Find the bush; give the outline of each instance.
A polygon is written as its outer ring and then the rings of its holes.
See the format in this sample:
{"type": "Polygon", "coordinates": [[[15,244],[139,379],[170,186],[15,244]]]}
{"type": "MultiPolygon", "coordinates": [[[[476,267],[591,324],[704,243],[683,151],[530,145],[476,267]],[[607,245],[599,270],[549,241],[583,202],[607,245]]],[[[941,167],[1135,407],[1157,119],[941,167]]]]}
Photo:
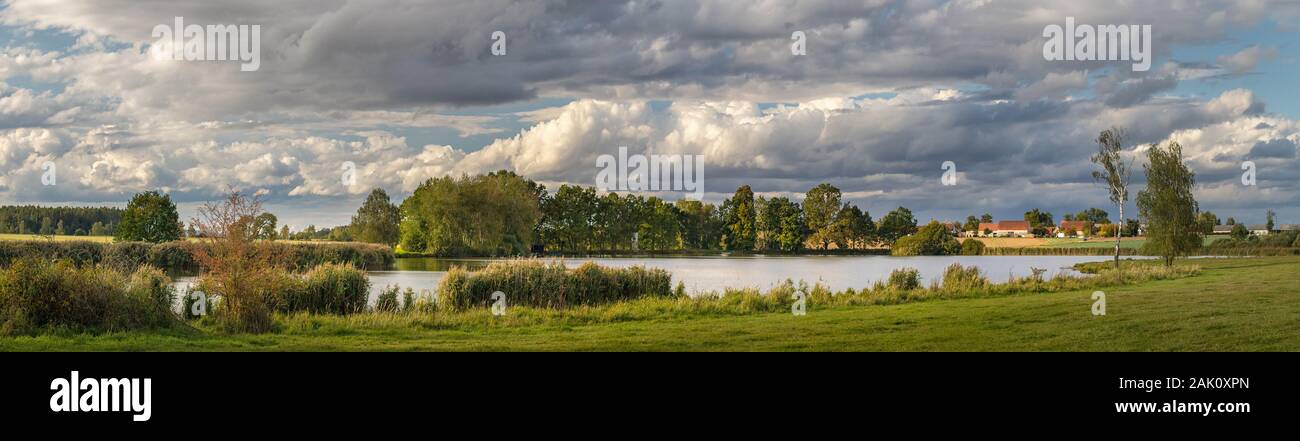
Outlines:
{"type": "Polygon", "coordinates": [[[954,263],[945,269],[942,282],[942,288],[949,291],[971,291],[983,289],[990,284],[989,280],[983,275],[978,267],[974,266],[967,268],[958,263],[954,263]]]}
{"type": "Polygon", "coordinates": [[[365,272],[350,265],[329,263],[315,267],[303,276],[301,289],[286,291],[290,294],[281,310],[285,312],[301,312],[343,314],[349,314],[364,311],[367,302],[370,283],[365,272]]]}
{"type": "Polygon", "coordinates": [[[149,248],[147,261],[153,266],[173,271],[178,270],[194,270],[199,267],[186,243],[180,241],[176,241],[152,245],[150,249],[149,248]]]}
{"type": "Polygon", "coordinates": [[[962,245],[948,231],[945,226],[935,221],[931,221],[930,223],[922,227],[914,234],[898,239],[891,250],[892,254],[898,256],[939,255],[954,255],[960,253],[962,245]]]}
{"type": "Polygon", "coordinates": [[[407,287],[403,293],[402,310],[408,312],[412,310],[414,306],[416,299],[415,292],[411,287],[407,287]]]}
{"type": "Polygon", "coordinates": [[[623,268],[607,268],[588,262],[570,271],[560,262],[545,263],[534,260],[514,260],[492,263],[481,271],[471,272],[455,267],[443,277],[437,292],[439,309],[457,311],[475,307],[487,307],[492,303],[491,296],[493,292],[500,291],[507,294],[507,305],[546,308],[563,308],[577,306],[596,305],[647,297],[673,297],[671,277],[666,271],[638,266],[623,268]]]}
{"type": "Polygon", "coordinates": [[[375,270],[393,267],[396,258],[392,248],[384,245],[359,243],[327,243],[323,244],[277,244],[286,247],[294,268],[304,270],[328,263],[349,264],[357,268],[375,270]]]}
{"type": "Polygon", "coordinates": [[[986,247],[984,243],[977,239],[970,238],[962,242],[960,254],[964,256],[975,256],[982,255],[986,247]]]}
{"type": "Polygon", "coordinates": [[[1235,224],[1232,228],[1230,234],[1232,238],[1239,240],[1244,240],[1248,238],[1251,234],[1245,226],[1241,224],[1235,224]]]}
{"type": "MultiPolygon", "coordinates": [[[[378,296],[374,307],[375,311],[382,312],[395,312],[399,310],[398,297],[399,287],[395,285],[389,285],[382,290],[378,296]]],[[[408,295],[410,292],[408,287],[408,289],[408,295]]]]}
{"type": "Polygon", "coordinates": [[[104,244],[86,241],[54,241],[43,240],[39,241],[0,241],[0,265],[9,265],[18,260],[25,257],[37,257],[47,260],[67,260],[78,266],[87,266],[99,262],[102,258],[104,244]]]}
{"type": "Polygon", "coordinates": [[[215,299],[199,289],[192,285],[184,294],[181,300],[181,308],[179,313],[180,317],[186,320],[194,320],[199,319],[213,312],[216,306],[215,299]],[[200,313],[196,314],[194,310],[196,304],[200,301],[204,301],[205,304],[200,313]],[[202,296],[196,295],[202,292],[202,296]]]}
{"type": "Polygon", "coordinates": [[[432,295],[425,291],[415,298],[414,303],[407,308],[412,312],[421,313],[431,313],[435,312],[436,306],[436,302],[432,295]]]}
{"type": "Polygon", "coordinates": [[[900,268],[892,271],[888,279],[888,286],[892,289],[902,291],[907,291],[916,289],[920,287],[920,275],[918,270],[914,268],[900,268]]]}
{"type": "MultiPolygon", "coordinates": [[[[368,298],[370,283],[365,272],[345,264],[324,264],[303,274],[295,274],[285,270],[272,270],[258,276],[258,282],[250,285],[263,299],[268,311],[287,314],[298,312],[345,315],[364,311],[368,298]]],[[[224,297],[220,285],[205,274],[191,290],[207,292],[209,300],[209,311],[216,311],[219,317],[229,314],[224,303],[215,303],[216,297],[224,297]]],[[[183,303],[187,314],[194,301],[187,296],[183,303]]],[[[396,304],[396,287],[391,287],[392,305],[396,304]]],[[[379,302],[386,302],[383,295],[379,302]]]]}
{"type": "Polygon", "coordinates": [[[76,267],[69,261],[53,262],[35,258],[21,258],[0,272],[0,330],[7,334],[36,332],[41,330],[59,328],[77,331],[105,332],[164,327],[176,323],[170,307],[174,294],[170,279],[157,268],[144,267],[129,276],[107,267],[76,267]]]}
{"type": "Polygon", "coordinates": [[[1205,252],[1216,255],[1284,255],[1295,254],[1300,251],[1293,248],[1300,247],[1300,232],[1294,231],[1284,231],[1263,236],[1250,235],[1244,238],[1226,238],[1215,241],[1205,248],[1205,252]]]}
{"type": "MultiPolygon", "coordinates": [[[[296,286],[297,280],[284,271],[271,268],[237,274],[204,273],[194,285],[193,290],[205,292],[209,299],[209,313],[219,321],[223,329],[228,332],[267,332],[273,328],[271,312],[284,306],[288,297],[301,289],[296,286]]],[[[186,307],[192,306],[193,299],[186,299],[186,307]]]]}
{"type": "Polygon", "coordinates": [[[101,263],[124,272],[133,270],[148,263],[149,259],[149,254],[154,244],[143,242],[119,242],[106,245],[103,260],[101,263]]]}

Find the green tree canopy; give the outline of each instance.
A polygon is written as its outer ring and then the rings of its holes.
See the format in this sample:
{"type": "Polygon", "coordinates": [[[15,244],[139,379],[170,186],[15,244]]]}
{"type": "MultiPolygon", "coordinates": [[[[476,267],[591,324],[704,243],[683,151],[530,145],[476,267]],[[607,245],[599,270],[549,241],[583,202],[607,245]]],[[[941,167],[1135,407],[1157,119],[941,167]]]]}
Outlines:
{"type": "Polygon", "coordinates": [[[898,239],[891,250],[891,254],[899,256],[934,255],[956,255],[961,254],[962,246],[948,231],[944,225],[936,221],[932,221],[921,228],[915,234],[898,239]]]}
{"type": "Polygon", "coordinates": [[[1205,211],[1198,214],[1197,219],[1198,230],[1203,234],[1212,234],[1215,226],[1219,225],[1219,218],[1213,212],[1205,211]]]}
{"type": "Polygon", "coordinates": [[[1197,226],[1198,205],[1194,198],[1192,191],[1195,184],[1195,174],[1183,163],[1182,148],[1177,142],[1169,142],[1165,148],[1153,144],[1147,152],[1148,163],[1144,165],[1147,179],[1147,188],[1139,192],[1136,200],[1140,215],[1147,223],[1147,239],[1143,246],[1143,251],[1148,254],[1162,256],[1167,266],[1177,257],[1186,255],[1202,247],[1202,238],[1197,226]]]}
{"type": "Polygon", "coordinates": [[[1034,208],[1024,213],[1024,220],[1030,224],[1031,229],[1044,228],[1054,226],[1053,216],[1051,212],[1042,211],[1038,208],[1034,208]]]}
{"type": "Polygon", "coordinates": [[[834,186],[827,183],[822,183],[808,191],[803,202],[804,217],[812,241],[821,244],[821,249],[826,249],[834,239],[834,228],[835,216],[841,208],[841,191],[834,186]]]}
{"type": "Polygon", "coordinates": [[[885,243],[892,244],[900,238],[917,232],[917,223],[912,213],[909,209],[900,206],[887,214],[881,219],[877,226],[877,236],[885,243]]]}
{"type": "Polygon", "coordinates": [[[727,234],[726,249],[734,251],[750,251],[754,250],[756,233],[755,229],[756,217],[753,192],[748,185],[742,185],[728,201],[724,204],[727,208],[727,234]]]}
{"type": "Polygon", "coordinates": [[[278,221],[277,217],[273,214],[268,212],[264,212],[254,217],[252,231],[256,239],[269,240],[276,238],[276,229],[278,221]]]}
{"type": "Polygon", "coordinates": [[[866,247],[875,234],[876,227],[869,214],[861,210],[853,204],[845,204],[836,215],[832,238],[839,249],[853,249],[866,247]]]}
{"type": "Polygon", "coordinates": [[[354,240],[362,242],[392,245],[397,243],[400,237],[401,212],[399,207],[392,203],[387,193],[381,188],[374,188],[352,218],[350,229],[354,240]]]}
{"type": "Polygon", "coordinates": [[[1231,237],[1238,240],[1245,240],[1250,236],[1250,232],[1244,225],[1240,224],[1233,224],[1230,234],[1231,237]]]}
{"type": "Polygon", "coordinates": [[[115,230],[115,238],[120,241],[143,241],[157,243],[180,240],[182,230],[176,207],[168,195],[155,191],[146,191],[133,196],[122,215],[122,220],[115,230]]]}
{"type": "Polygon", "coordinates": [[[1073,216],[1073,220],[1080,221],[1087,221],[1092,223],[1095,225],[1107,224],[1111,223],[1108,212],[1100,208],[1092,207],[1078,213],[1073,216]]]}
{"type": "Polygon", "coordinates": [[[687,200],[677,200],[675,204],[682,218],[684,247],[695,249],[715,249],[720,242],[723,225],[719,210],[717,206],[699,201],[687,200]]]}
{"type": "Polygon", "coordinates": [[[546,190],[535,183],[509,172],[499,172],[487,175],[455,178],[447,177],[429,179],[401,204],[400,245],[406,251],[431,253],[441,255],[519,255],[530,251],[534,227],[541,216],[540,201],[546,190]]]}
{"type": "Polygon", "coordinates": [[[543,215],[539,232],[543,241],[551,248],[569,251],[588,251],[596,246],[593,235],[599,198],[594,187],[586,187],[562,184],[552,196],[545,199],[541,205],[543,215]]]}

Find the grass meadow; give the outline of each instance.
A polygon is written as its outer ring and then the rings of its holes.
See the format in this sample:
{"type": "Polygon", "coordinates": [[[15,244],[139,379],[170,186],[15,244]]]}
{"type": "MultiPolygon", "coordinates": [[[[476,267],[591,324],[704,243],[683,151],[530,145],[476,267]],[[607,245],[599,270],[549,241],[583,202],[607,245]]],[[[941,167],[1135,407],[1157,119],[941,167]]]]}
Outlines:
{"type": "Polygon", "coordinates": [[[1300,257],[1195,259],[1199,272],[1193,276],[1106,287],[1106,316],[1092,315],[1092,288],[998,296],[958,296],[920,301],[873,303],[838,302],[825,306],[811,305],[804,317],[781,311],[738,314],[725,307],[703,309],[689,305],[690,299],[646,299],[609,305],[556,310],[513,307],[499,318],[483,307],[451,315],[399,312],[373,312],[343,316],[300,313],[276,316],[277,332],[265,334],[223,334],[203,326],[96,334],[58,333],[0,338],[0,351],[615,351],[1300,351],[1300,257]]]}

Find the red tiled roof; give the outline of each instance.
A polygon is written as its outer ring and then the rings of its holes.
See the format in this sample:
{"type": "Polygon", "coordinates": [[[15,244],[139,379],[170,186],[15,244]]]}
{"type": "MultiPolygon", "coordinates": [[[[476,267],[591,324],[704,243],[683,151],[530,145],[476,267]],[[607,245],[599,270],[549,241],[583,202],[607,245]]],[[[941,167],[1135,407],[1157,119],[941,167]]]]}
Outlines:
{"type": "Polygon", "coordinates": [[[998,223],[980,223],[978,227],[978,231],[982,232],[987,230],[989,231],[993,231],[998,229],[998,223]]]}
{"type": "Polygon", "coordinates": [[[993,229],[996,231],[1017,231],[1022,230],[1027,231],[1031,229],[1028,221],[999,221],[997,224],[997,228],[993,229]]]}
{"type": "Polygon", "coordinates": [[[1061,221],[1060,226],[1061,229],[1073,229],[1077,231],[1081,231],[1087,227],[1087,221],[1061,221]]]}

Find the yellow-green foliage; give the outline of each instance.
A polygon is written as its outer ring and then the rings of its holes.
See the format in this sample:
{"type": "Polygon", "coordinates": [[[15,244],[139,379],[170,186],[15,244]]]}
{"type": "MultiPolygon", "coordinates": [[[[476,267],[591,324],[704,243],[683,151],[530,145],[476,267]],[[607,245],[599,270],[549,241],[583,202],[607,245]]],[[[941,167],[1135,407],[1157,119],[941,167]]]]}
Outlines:
{"type": "Polygon", "coordinates": [[[170,280],[160,269],[144,266],[129,275],[104,266],[78,267],[67,261],[52,262],[42,259],[22,258],[0,271],[0,333],[7,334],[35,332],[48,329],[68,329],[76,331],[107,332],[169,326],[176,322],[170,306],[174,295],[170,280]]]}
{"type": "MultiPolygon", "coordinates": [[[[282,313],[302,312],[343,315],[361,312],[365,309],[370,283],[365,272],[348,264],[323,264],[303,274],[296,274],[283,270],[267,272],[259,277],[263,279],[249,286],[257,290],[265,301],[265,305],[270,311],[282,313]]],[[[211,296],[223,297],[222,283],[205,275],[195,284],[195,290],[202,291],[211,296]]],[[[215,313],[219,315],[226,313],[221,302],[215,302],[215,313]]]]}
{"type": "Polygon", "coordinates": [[[363,311],[366,304],[370,283],[365,272],[349,264],[323,264],[312,269],[302,276],[300,290],[288,290],[289,295],[283,307],[276,310],[283,312],[293,312],[302,311],[318,313],[349,314],[363,311]]]}
{"type": "Polygon", "coordinates": [[[547,263],[536,260],[512,260],[493,263],[479,271],[471,272],[455,267],[444,276],[438,288],[438,307],[451,311],[458,311],[476,307],[486,307],[492,304],[491,294],[497,291],[506,294],[507,305],[546,308],[561,308],[590,305],[598,305],[647,297],[674,297],[670,275],[666,271],[636,266],[625,268],[607,268],[589,262],[570,270],[558,261],[547,263]]]}
{"type": "Polygon", "coordinates": [[[951,291],[970,291],[984,289],[990,284],[989,280],[984,276],[979,268],[975,266],[966,268],[956,262],[945,269],[943,277],[942,287],[946,290],[951,291]]]}
{"type": "Polygon", "coordinates": [[[888,281],[888,285],[892,290],[906,291],[915,289],[920,286],[920,279],[919,270],[912,268],[902,268],[891,271],[888,281]]]}
{"type": "Polygon", "coordinates": [[[967,239],[961,243],[960,254],[966,256],[976,256],[984,254],[986,246],[983,242],[977,239],[967,239]]]}

